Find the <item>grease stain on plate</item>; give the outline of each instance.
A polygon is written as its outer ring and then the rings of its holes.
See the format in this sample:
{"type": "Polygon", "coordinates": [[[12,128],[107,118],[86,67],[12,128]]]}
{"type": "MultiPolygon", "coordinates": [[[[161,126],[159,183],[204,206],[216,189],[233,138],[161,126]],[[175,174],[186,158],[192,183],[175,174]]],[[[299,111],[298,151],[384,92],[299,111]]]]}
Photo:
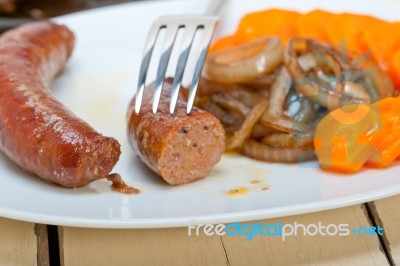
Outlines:
{"type": "Polygon", "coordinates": [[[233,188],[224,193],[230,197],[243,197],[247,195],[249,191],[249,189],[245,187],[236,187],[238,188],[233,188]]]}
{"type": "Polygon", "coordinates": [[[204,181],[202,188],[203,189],[215,190],[215,187],[218,187],[224,177],[229,176],[230,178],[230,183],[228,187],[226,185],[226,180],[224,185],[220,187],[219,191],[223,192],[223,195],[236,198],[241,197],[263,193],[269,190],[270,186],[266,183],[271,174],[269,170],[263,167],[258,166],[257,163],[250,159],[245,158],[241,155],[237,153],[229,153],[228,155],[225,153],[220,161],[204,181]],[[214,189],[211,189],[211,182],[214,189]]]}
{"type": "Polygon", "coordinates": [[[124,123],[126,105],[121,108],[120,94],[123,89],[123,85],[128,78],[128,74],[123,71],[115,71],[115,72],[102,76],[98,76],[86,75],[72,81],[72,93],[74,97],[74,101],[71,102],[72,108],[77,114],[79,116],[94,125],[106,127],[120,126],[121,123],[124,123]],[[115,122],[115,125],[109,125],[110,121],[115,122]]]}
{"type": "Polygon", "coordinates": [[[252,185],[252,189],[256,191],[266,191],[270,189],[269,185],[260,180],[251,180],[250,183],[252,185]]]}
{"type": "Polygon", "coordinates": [[[263,179],[267,177],[271,176],[271,172],[264,168],[258,167],[254,161],[250,159],[246,158],[242,155],[234,153],[236,155],[228,155],[224,153],[221,160],[214,168],[209,176],[215,178],[219,177],[220,175],[223,176],[229,175],[229,176],[237,178],[245,178],[246,180],[251,179],[253,180],[258,179],[263,179]],[[245,163],[242,161],[245,160],[245,163]]]}

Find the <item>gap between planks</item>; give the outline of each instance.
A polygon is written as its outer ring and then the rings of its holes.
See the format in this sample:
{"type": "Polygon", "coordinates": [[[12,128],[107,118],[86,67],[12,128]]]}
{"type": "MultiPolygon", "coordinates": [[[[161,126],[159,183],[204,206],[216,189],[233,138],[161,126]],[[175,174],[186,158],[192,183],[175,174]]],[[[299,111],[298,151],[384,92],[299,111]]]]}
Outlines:
{"type": "Polygon", "coordinates": [[[393,265],[400,265],[400,213],[399,209],[400,203],[400,195],[391,197],[372,202],[367,203],[370,210],[373,215],[374,223],[381,226],[384,230],[384,235],[382,239],[383,244],[393,265]]]}
{"type": "MultiPolygon", "coordinates": [[[[244,237],[217,236],[209,237],[204,235],[188,237],[187,228],[114,230],[110,229],[88,229],[65,227],[59,227],[59,233],[62,265],[189,265],[342,265],[389,265],[388,260],[380,244],[378,237],[349,235],[350,236],[303,236],[291,237],[284,241],[277,237],[256,236],[248,242],[244,237]]],[[[282,222],[283,224],[288,223],[316,224],[320,222],[325,225],[342,223],[349,224],[350,228],[362,226],[370,226],[370,219],[365,205],[356,205],[356,206],[302,215],[266,220],[262,220],[262,224],[282,222]]]]}
{"type": "Polygon", "coordinates": [[[24,265],[36,265],[45,266],[49,265],[49,258],[46,225],[29,223],[27,222],[18,221],[5,218],[0,218],[0,265],[11,265],[15,266],[24,265]]]}

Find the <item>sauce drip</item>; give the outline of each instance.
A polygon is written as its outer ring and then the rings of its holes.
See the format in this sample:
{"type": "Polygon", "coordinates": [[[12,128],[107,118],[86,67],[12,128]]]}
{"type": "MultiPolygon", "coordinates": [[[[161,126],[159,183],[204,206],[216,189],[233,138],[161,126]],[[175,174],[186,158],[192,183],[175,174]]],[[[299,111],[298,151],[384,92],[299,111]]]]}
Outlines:
{"type": "Polygon", "coordinates": [[[245,187],[239,187],[237,188],[233,188],[226,192],[226,195],[233,197],[241,197],[246,195],[247,193],[248,195],[249,189],[245,187]]]}
{"type": "Polygon", "coordinates": [[[113,190],[124,194],[139,194],[140,192],[140,190],[136,188],[129,186],[122,180],[121,176],[117,173],[113,173],[108,176],[107,179],[112,182],[112,186],[113,190]]]}

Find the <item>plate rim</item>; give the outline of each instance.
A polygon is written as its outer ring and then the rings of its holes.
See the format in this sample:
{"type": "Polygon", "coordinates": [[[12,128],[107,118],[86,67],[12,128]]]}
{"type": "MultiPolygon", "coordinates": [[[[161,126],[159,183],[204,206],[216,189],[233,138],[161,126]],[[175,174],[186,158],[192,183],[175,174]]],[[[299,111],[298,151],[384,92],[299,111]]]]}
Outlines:
{"type": "Polygon", "coordinates": [[[386,198],[400,194],[400,184],[387,189],[381,189],[371,192],[359,193],[356,198],[353,196],[348,196],[332,199],[320,201],[317,203],[313,202],[274,208],[272,212],[265,209],[216,214],[204,216],[184,216],[169,218],[122,219],[102,219],[72,218],[56,216],[51,216],[0,208],[0,216],[6,218],[36,223],[72,227],[110,229],[130,229],[169,228],[187,227],[189,225],[218,224],[224,224],[236,222],[248,222],[276,218],[299,215],[347,207],[386,198]]]}
{"type": "MultiPolygon", "coordinates": [[[[271,209],[263,209],[233,212],[228,212],[219,214],[183,216],[165,218],[121,219],[123,218],[113,219],[103,219],[95,218],[91,219],[85,218],[75,218],[40,214],[4,208],[0,206],[0,216],[2,217],[36,223],[50,224],[54,225],[63,226],[91,228],[117,228],[121,229],[144,228],[160,228],[185,227],[191,225],[210,223],[223,223],[252,221],[283,217],[310,213],[351,206],[400,194],[400,184],[396,184],[389,188],[379,189],[358,194],[313,202],[285,206],[275,207],[271,209]]],[[[96,8],[89,10],[76,12],[52,18],[55,21],[68,19],[68,17],[87,15],[92,13],[108,11],[113,13],[112,9],[124,8],[124,6],[139,5],[149,5],[190,2],[186,0],[169,0],[165,1],[156,0],[128,3],[123,3],[115,5],[96,8]]],[[[393,0],[385,0],[385,2],[393,2],[393,0]]],[[[400,2],[396,2],[400,7],[400,2]]]]}

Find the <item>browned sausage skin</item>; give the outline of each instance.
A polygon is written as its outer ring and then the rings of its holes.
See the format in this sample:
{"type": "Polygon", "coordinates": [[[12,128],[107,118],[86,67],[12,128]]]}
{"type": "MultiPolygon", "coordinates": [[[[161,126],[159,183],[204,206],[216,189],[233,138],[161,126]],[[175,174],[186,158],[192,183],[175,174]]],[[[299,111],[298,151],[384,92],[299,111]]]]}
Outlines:
{"type": "Polygon", "coordinates": [[[143,102],[140,114],[135,114],[134,109],[134,98],[131,102],[128,113],[128,134],[130,142],[136,152],[143,162],[147,164],[152,170],[158,174],[168,183],[172,185],[177,185],[187,183],[205,177],[220,159],[225,147],[225,135],[224,130],[219,120],[208,112],[195,108],[192,111],[188,116],[186,113],[186,104],[182,96],[178,101],[175,114],[171,115],[169,112],[169,99],[171,84],[169,80],[165,85],[159,107],[159,111],[154,115],[151,110],[152,92],[153,88],[147,88],[144,93],[143,102]]]}
{"type": "Polygon", "coordinates": [[[71,54],[74,44],[74,34],[65,27],[51,22],[36,22],[19,27],[0,36],[0,148],[8,157],[24,169],[37,175],[47,181],[69,187],[82,186],[96,179],[107,177],[119,158],[120,152],[120,146],[115,139],[102,136],[53,98],[48,88],[51,81],[63,68],[64,64],[71,54]]]}

